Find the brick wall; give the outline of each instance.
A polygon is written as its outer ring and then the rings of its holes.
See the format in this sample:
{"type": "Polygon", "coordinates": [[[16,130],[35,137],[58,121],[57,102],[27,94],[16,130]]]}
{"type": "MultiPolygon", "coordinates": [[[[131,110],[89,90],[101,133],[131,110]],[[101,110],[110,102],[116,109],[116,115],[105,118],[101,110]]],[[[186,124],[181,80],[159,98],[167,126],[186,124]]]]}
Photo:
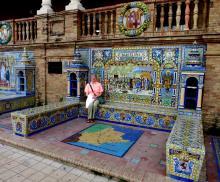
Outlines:
{"type": "Polygon", "coordinates": [[[220,18],[219,20],[220,15],[220,11],[219,9],[220,5],[220,1],[218,0],[212,0],[214,1],[210,3],[209,8],[209,15],[208,28],[208,32],[220,32],[220,18]]]}
{"type": "Polygon", "coordinates": [[[44,103],[58,102],[63,97],[67,96],[67,77],[65,71],[61,74],[48,74],[48,62],[55,62],[64,61],[68,60],[68,61],[72,60],[73,50],[75,49],[71,46],[62,48],[62,47],[57,46],[59,47],[55,46],[54,47],[46,48],[46,54],[45,53],[45,49],[40,49],[40,48],[35,50],[36,58],[36,83],[37,95],[36,99],[44,103]],[[46,59],[45,58],[46,55],[46,59]]]}
{"type": "Polygon", "coordinates": [[[207,60],[206,65],[206,71],[204,88],[203,105],[203,111],[204,117],[203,117],[205,128],[212,126],[214,122],[214,118],[218,116],[218,125],[220,128],[220,44],[214,43],[209,43],[207,46],[207,52],[206,56],[207,60]]]}

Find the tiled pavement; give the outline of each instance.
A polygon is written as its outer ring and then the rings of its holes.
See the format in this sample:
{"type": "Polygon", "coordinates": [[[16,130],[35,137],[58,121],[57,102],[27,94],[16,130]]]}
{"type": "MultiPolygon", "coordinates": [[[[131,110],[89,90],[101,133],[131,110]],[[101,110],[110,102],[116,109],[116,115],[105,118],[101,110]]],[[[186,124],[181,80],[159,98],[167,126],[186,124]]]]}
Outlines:
{"type": "Polygon", "coordinates": [[[31,153],[8,146],[0,144],[0,182],[58,182],[116,182],[116,180],[110,179],[106,177],[93,174],[93,173],[89,172],[60,163],[31,153]]]}

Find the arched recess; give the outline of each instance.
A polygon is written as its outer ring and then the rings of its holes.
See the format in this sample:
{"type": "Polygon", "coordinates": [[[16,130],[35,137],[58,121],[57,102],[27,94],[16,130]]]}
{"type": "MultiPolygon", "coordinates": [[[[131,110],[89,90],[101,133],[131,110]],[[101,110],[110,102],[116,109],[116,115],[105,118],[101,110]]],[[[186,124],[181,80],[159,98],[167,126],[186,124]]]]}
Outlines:
{"type": "Polygon", "coordinates": [[[75,97],[77,96],[77,75],[75,73],[71,73],[70,76],[70,96],[75,97]]]}
{"type": "Polygon", "coordinates": [[[195,77],[191,77],[186,80],[185,97],[184,108],[189,109],[191,109],[196,110],[198,97],[198,81],[195,77]]]}

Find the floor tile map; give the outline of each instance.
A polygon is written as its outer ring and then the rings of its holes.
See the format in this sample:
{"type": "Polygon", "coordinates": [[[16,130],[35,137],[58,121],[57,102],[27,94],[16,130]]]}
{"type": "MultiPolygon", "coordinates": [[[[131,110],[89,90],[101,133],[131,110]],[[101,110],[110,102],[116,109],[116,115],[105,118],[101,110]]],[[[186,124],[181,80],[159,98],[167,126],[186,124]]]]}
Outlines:
{"type": "Polygon", "coordinates": [[[62,141],[68,144],[77,146],[104,153],[112,155],[119,157],[123,157],[124,155],[132,146],[139,138],[143,133],[143,132],[144,131],[127,128],[121,126],[117,126],[105,124],[95,124],[82,131],[71,136],[64,140],[62,141]]]}

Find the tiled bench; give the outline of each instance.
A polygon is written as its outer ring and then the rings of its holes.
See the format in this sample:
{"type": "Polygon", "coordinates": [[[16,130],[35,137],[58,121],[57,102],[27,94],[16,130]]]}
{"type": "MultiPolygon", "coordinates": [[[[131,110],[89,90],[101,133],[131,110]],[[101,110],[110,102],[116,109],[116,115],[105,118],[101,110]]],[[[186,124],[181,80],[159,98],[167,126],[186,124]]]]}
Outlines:
{"type": "MultiPolygon", "coordinates": [[[[96,119],[108,122],[113,122],[132,126],[136,126],[145,128],[149,128],[163,130],[168,131],[170,132],[176,120],[177,114],[177,113],[176,109],[159,107],[130,104],[130,105],[120,103],[107,103],[105,104],[99,105],[99,108],[97,113],[96,114],[96,119]]],[[[84,103],[81,103],[79,114],[80,117],[87,117],[87,110],[84,103]]]]}
{"type": "Polygon", "coordinates": [[[79,113],[79,103],[75,102],[69,102],[65,101],[67,102],[61,102],[33,108],[23,110],[11,113],[12,124],[13,128],[13,132],[17,135],[24,136],[28,136],[34,133],[39,132],[43,130],[61,123],[69,120],[77,118],[79,113]]]}
{"type": "Polygon", "coordinates": [[[9,96],[4,96],[4,98],[1,98],[0,101],[0,114],[2,114],[10,112],[17,110],[23,109],[27,108],[32,107],[35,105],[35,97],[33,96],[22,96],[16,95],[18,96],[12,95],[13,96],[9,95],[7,95],[9,96]]]}
{"type": "Polygon", "coordinates": [[[178,180],[189,181],[198,181],[200,173],[202,167],[205,154],[204,138],[203,137],[202,122],[198,119],[190,117],[178,116],[177,121],[174,126],[166,144],[166,165],[167,175],[178,180]]]}

